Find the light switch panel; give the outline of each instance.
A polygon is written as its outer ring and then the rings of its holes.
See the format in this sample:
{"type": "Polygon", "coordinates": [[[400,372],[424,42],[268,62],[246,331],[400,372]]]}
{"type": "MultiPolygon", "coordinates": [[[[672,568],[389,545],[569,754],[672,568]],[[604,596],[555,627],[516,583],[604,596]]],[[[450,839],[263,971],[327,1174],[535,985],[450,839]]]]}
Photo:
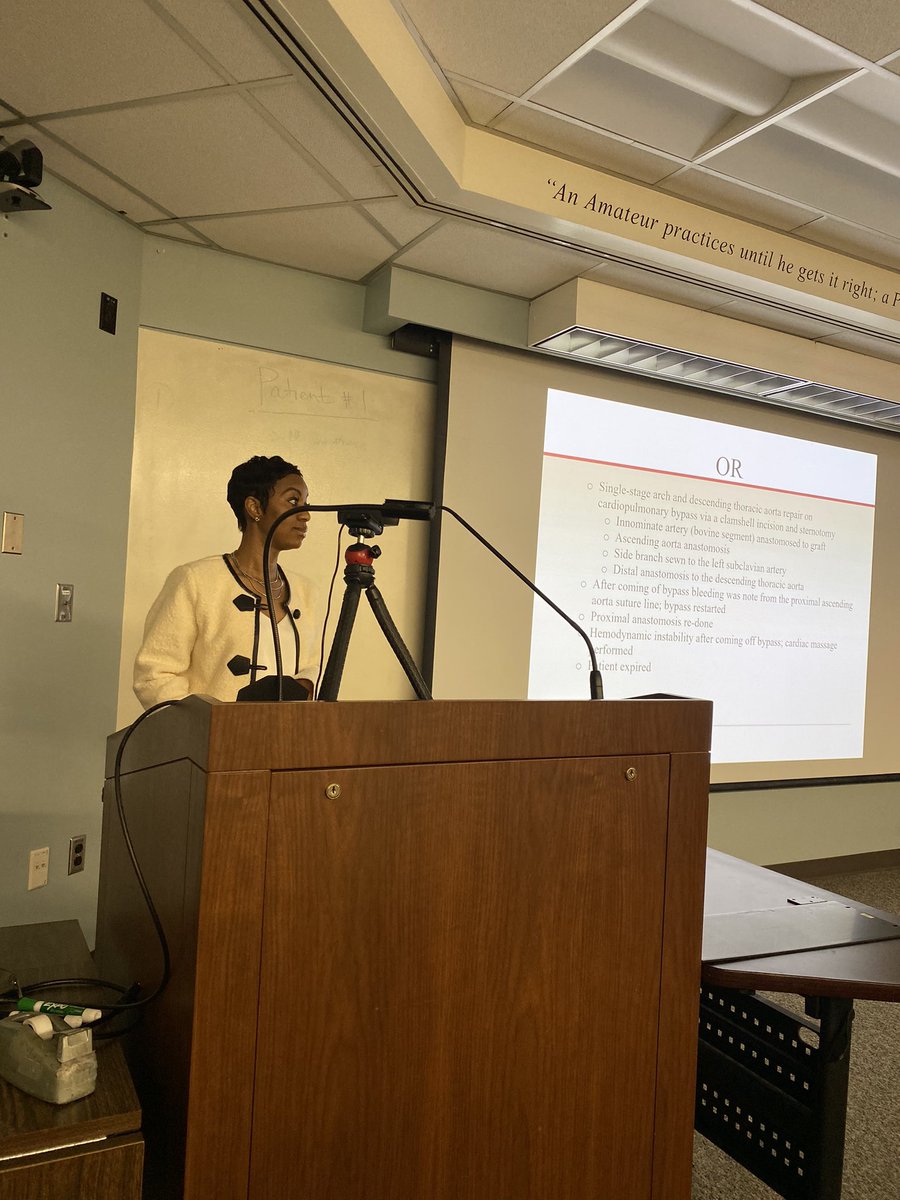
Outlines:
{"type": "Polygon", "coordinates": [[[3,512],[2,535],[0,535],[0,548],[3,553],[21,554],[23,547],[24,523],[24,515],[20,513],[3,512]]]}
{"type": "Polygon", "coordinates": [[[74,597],[74,584],[56,583],[56,609],[55,622],[72,622],[72,609],[74,597]]]}

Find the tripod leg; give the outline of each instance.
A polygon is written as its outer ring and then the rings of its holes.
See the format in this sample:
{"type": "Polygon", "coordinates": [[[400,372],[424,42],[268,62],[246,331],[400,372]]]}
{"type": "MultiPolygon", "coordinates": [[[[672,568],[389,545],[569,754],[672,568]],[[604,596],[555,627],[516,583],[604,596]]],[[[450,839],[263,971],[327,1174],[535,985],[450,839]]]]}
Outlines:
{"type": "Polygon", "coordinates": [[[430,691],[408,649],[404,643],[389,613],[379,590],[373,583],[366,590],[367,598],[374,614],[390,646],[397,658],[419,699],[432,699],[430,691]]]}
{"type": "Polygon", "coordinates": [[[354,621],[358,607],[361,587],[358,580],[348,580],[346,586],[341,609],[330,653],[319,690],[318,700],[337,701],[341,680],[354,621]]]}

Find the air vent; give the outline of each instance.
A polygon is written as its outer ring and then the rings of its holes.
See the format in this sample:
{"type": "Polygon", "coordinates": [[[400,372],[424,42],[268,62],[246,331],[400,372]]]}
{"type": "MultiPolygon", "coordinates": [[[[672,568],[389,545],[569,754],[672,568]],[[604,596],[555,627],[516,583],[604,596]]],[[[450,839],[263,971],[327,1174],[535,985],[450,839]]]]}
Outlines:
{"type": "Polygon", "coordinates": [[[573,327],[536,343],[534,347],[629,373],[668,381],[731,396],[804,411],[892,432],[900,432],[900,403],[874,397],[723,360],[631,339],[578,326],[573,327]]]}

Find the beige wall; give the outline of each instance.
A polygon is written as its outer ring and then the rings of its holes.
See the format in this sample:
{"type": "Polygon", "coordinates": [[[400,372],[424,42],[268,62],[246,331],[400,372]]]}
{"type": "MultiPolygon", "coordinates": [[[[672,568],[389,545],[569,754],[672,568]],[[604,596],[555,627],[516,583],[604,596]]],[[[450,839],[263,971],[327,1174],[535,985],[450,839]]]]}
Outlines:
{"type": "Polygon", "coordinates": [[[861,854],[900,847],[900,784],[893,782],[717,793],[711,796],[708,841],[714,848],[762,864],[785,863],[861,854]]]}

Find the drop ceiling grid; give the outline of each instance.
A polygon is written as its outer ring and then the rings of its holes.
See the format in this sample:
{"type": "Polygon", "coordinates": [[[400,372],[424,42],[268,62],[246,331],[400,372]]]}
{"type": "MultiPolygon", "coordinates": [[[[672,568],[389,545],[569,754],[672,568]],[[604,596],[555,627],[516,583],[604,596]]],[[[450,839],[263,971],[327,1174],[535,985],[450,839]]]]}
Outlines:
{"type": "Polygon", "coordinates": [[[394,4],[412,24],[443,72],[455,73],[519,96],[594,37],[597,31],[630,7],[628,0],[561,0],[549,9],[544,0],[496,0],[476,7],[468,0],[393,0],[394,4]]]}
{"type": "Polygon", "coordinates": [[[537,240],[489,226],[457,220],[446,220],[415,244],[395,257],[397,265],[505,294],[533,298],[582,273],[596,264],[596,258],[578,251],[565,249],[537,240]]]}
{"type": "Polygon", "coordinates": [[[646,147],[689,159],[731,118],[732,110],[640,69],[610,58],[597,49],[578,61],[565,72],[541,88],[531,99],[546,107],[581,119],[601,129],[608,129],[626,138],[640,142],[646,147]]]}
{"type": "Polygon", "coordinates": [[[137,222],[164,219],[172,215],[97,165],[90,162],[71,148],[63,141],[48,133],[46,127],[25,125],[6,126],[1,132],[11,143],[23,137],[35,143],[42,152],[45,170],[94,198],[115,212],[137,222]]]}
{"type": "Polygon", "coordinates": [[[764,188],[776,187],[782,196],[822,213],[845,219],[896,236],[900,235],[900,207],[897,203],[897,184],[894,178],[863,163],[849,160],[843,155],[779,127],[770,127],[753,138],[725,151],[715,159],[716,168],[724,174],[764,188]]]}
{"type": "Polygon", "coordinates": [[[266,261],[350,280],[357,281],[373,271],[394,253],[396,248],[352,204],[342,204],[313,209],[301,209],[280,213],[261,213],[220,218],[201,218],[190,222],[194,228],[223,248],[266,261]]]}
{"type": "MultiPolygon", "coordinates": [[[[537,145],[551,145],[565,154],[646,182],[660,184],[668,172],[654,173],[651,148],[690,157],[691,146],[676,145],[663,134],[666,113],[684,114],[686,106],[658,96],[651,102],[644,127],[634,127],[635,106],[658,92],[661,82],[652,74],[635,67],[631,89],[622,86],[622,78],[608,78],[615,70],[606,55],[622,42],[640,45],[642,31],[659,32],[652,22],[664,17],[703,37],[713,53],[716,41],[738,45],[748,65],[762,64],[766,70],[780,73],[787,92],[793,75],[846,69],[857,64],[856,56],[837,46],[828,46],[820,36],[773,19],[765,10],[725,2],[717,4],[713,21],[709,5],[661,1],[637,12],[596,48],[543,86],[532,90],[528,101],[493,117],[493,128],[537,145]],[[600,127],[639,144],[628,152],[600,127]],[[614,114],[616,98],[629,110],[625,118],[614,114]],[[574,117],[584,124],[564,129],[563,117],[574,117]],[[546,105],[557,117],[537,115],[537,105],[546,105]],[[591,136],[590,126],[599,127],[596,137],[591,136]],[[584,96],[592,96],[588,109],[584,96]]],[[[869,111],[877,107],[873,96],[890,91],[884,80],[871,76],[856,76],[835,95],[816,97],[805,107],[775,122],[817,144],[878,169],[892,166],[892,154],[900,155],[899,139],[878,136],[893,129],[892,123],[875,113],[872,134],[861,133],[856,147],[844,130],[866,126],[852,105],[856,95],[869,97],[869,111]]],[[[772,196],[772,204],[745,203],[741,206],[759,219],[761,210],[787,208],[799,201],[803,206],[794,225],[802,225],[821,211],[821,193],[780,184],[776,189],[758,172],[743,170],[731,191],[738,193],[744,180],[772,196]]],[[[874,205],[864,195],[849,205],[845,183],[850,164],[834,161],[834,178],[826,183],[826,193],[840,195],[840,215],[861,225],[872,225],[874,205]]],[[[693,88],[707,95],[716,90],[702,79],[702,56],[694,56],[698,72],[693,88]]],[[[693,178],[691,190],[698,201],[709,200],[702,176],[693,178]]],[[[679,87],[687,85],[687,107],[692,103],[688,71],[682,71],[679,87]]],[[[730,174],[719,154],[710,160],[722,176],[730,174]]],[[[721,130],[730,115],[724,107],[719,110],[721,130]]],[[[763,107],[746,99],[741,109],[763,107]]],[[[749,142],[767,131],[763,128],[750,134],[749,142]]],[[[776,220],[776,226],[792,228],[789,222],[776,220]]],[[[884,185],[875,179],[873,185],[879,193],[884,185]]]]}
{"type": "Polygon", "coordinates": [[[710,166],[701,165],[688,167],[666,178],[660,185],[660,190],[674,194],[686,199],[744,217],[752,222],[789,232],[799,231],[820,216],[820,209],[798,204],[776,190],[756,184],[744,184],[710,166]]]}
{"type": "Polygon", "coordinates": [[[32,3],[15,3],[15,16],[7,9],[3,51],[3,98],[27,117],[43,113],[58,112],[220,85],[222,78],[142,0],[119,0],[112,6],[105,0],[81,0],[77,5],[36,0],[32,3]]]}
{"type": "Polygon", "coordinates": [[[842,98],[865,110],[859,115],[863,120],[870,114],[878,115],[896,122],[900,122],[900,77],[883,69],[861,72],[843,88],[840,94],[842,98]]]}
{"type": "MultiPolygon", "coordinates": [[[[840,58],[840,67],[846,65],[848,55],[841,55],[839,47],[827,45],[822,38],[810,35],[806,29],[788,26],[757,5],[724,0],[654,0],[651,10],[726,46],[739,47],[744,54],[787,78],[820,73],[836,69],[836,58],[840,58]]],[[[816,0],[821,6],[836,0],[816,0]]]]}
{"type": "Polygon", "coordinates": [[[866,4],[852,4],[842,0],[757,0],[761,6],[792,22],[815,30],[818,35],[871,61],[877,61],[896,50],[900,41],[900,19],[896,0],[866,0],[866,4]]]}
{"type": "Polygon", "coordinates": [[[402,247],[417,239],[443,219],[440,215],[417,207],[403,197],[394,197],[370,200],[359,206],[375,220],[398,245],[402,247]]]}
{"type": "Polygon", "coordinates": [[[148,225],[144,227],[146,232],[153,235],[188,242],[195,245],[210,246],[217,248],[211,240],[199,234],[188,225],[178,222],[167,222],[156,225],[148,225]]]}
{"type": "Polygon", "coordinates": [[[361,199],[396,194],[397,190],[387,173],[338,116],[311,83],[292,82],[287,84],[256,89],[251,86],[249,91],[266,110],[346,192],[347,198],[361,199]]]}
{"type": "Polygon", "coordinates": [[[48,128],[109,170],[133,183],[136,187],[176,216],[269,209],[339,200],[341,195],[272,129],[238,93],[228,92],[193,96],[44,122],[48,128]]]}
{"type": "Polygon", "coordinates": [[[651,74],[658,75],[690,91],[747,114],[762,115],[776,105],[790,84],[790,78],[753,58],[741,47],[715,40],[674,20],[646,9],[598,45],[598,53],[619,59],[651,74]]]}
{"type": "Polygon", "coordinates": [[[509,107],[514,98],[507,95],[502,95],[486,86],[453,73],[447,72],[446,76],[457,98],[462,105],[471,122],[478,125],[489,126],[491,122],[509,107]]]}
{"type": "MultiPolygon", "coordinates": [[[[858,106],[845,99],[843,92],[824,97],[817,102],[786,117],[778,122],[780,127],[860,163],[865,163],[878,170],[896,177],[900,175],[900,122],[874,113],[863,114],[858,106]]],[[[900,115],[900,88],[898,88],[895,111],[900,115]]]]}
{"type": "MultiPolygon", "coordinates": [[[[274,228],[290,229],[290,254],[318,263],[307,268],[350,278],[414,240],[407,266],[516,295],[533,295],[582,270],[594,270],[598,258],[464,221],[442,222],[398,195],[394,182],[337,116],[320,109],[318,97],[240,0],[122,0],[111,10],[105,0],[62,6],[55,0],[6,0],[6,11],[15,10],[15,57],[28,63],[28,72],[3,70],[22,105],[4,85],[4,101],[28,114],[101,104],[113,106],[103,113],[62,112],[34,132],[49,169],[137,222],[263,210],[262,225],[252,217],[217,225],[234,251],[279,262],[274,228]],[[320,228],[327,243],[346,219],[350,244],[330,246],[335,267],[327,269],[329,246],[313,247],[305,229],[320,228]],[[268,211],[308,206],[309,221],[292,226],[287,214],[268,211]]],[[[802,111],[711,160],[709,171],[686,166],[700,137],[727,124],[736,109],[706,99],[716,83],[704,78],[703,54],[689,53],[678,85],[602,53],[630,40],[651,66],[662,19],[700,38],[686,46],[720,45],[784,78],[858,67],[860,46],[829,45],[822,36],[845,0],[810,0],[785,12],[800,22],[807,13],[818,31],[808,31],[748,0],[563,1],[551,12],[535,0],[501,0],[477,13],[489,32],[471,38],[473,0],[403,0],[409,20],[476,120],[479,96],[485,122],[496,121],[498,132],[723,210],[865,257],[896,262],[900,233],[895,179],[876,169],[874,148],[897,127],[900,58],[853,78],[833,97],[816,99],[802,111]],[[625,108],[653,99],[641,113],[641,136],[613,116],[620,99],[625,108]],[[837,145],[858,111],[857,158],[819,143],[837,145]],[[601,88],[589,120],[577,108],[581,81],[601,88]],[[783,152],[779,137],[799,147],[799,165],[783,152]],[[533,100],[509,108],[509,98],[533,88],[533,100]],[[670,114],[677,97],[682,143],[670,114]],[[693,122],[690,138],[682,137],[687,114],[693,122]],[[543,106],[550,95],[559,110],[543,106]]],[[[899,41],[897,0],[875,0],[883,19],[878,55],[893,54],[899,41]]]]}
{"type": "Polygon", "coordinates": [[[226,0],[145,0],[151,8],[163,10],[203,46],[206,50],[235,80],[244,82],[293,73],[294,65],[289,56],[265,32],[243,3],[226,0]]]}

